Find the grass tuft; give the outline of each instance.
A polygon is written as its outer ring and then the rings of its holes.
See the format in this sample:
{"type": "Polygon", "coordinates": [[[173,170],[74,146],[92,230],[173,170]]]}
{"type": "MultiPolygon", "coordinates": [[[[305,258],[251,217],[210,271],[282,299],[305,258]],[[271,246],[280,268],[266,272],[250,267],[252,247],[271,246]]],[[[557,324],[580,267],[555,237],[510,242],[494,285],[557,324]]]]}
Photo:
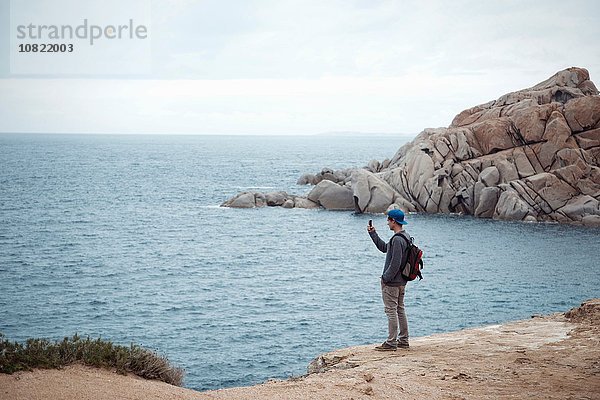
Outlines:
{"type": "Polygon", "coordinates": [[[76,334],[70,338],[66,337],[61,341],[50,341],[46,339],[27,339],[25,343],[11,342],[0,332],[0,373],[11,374],[18,371],[30,371],[35,368],[46,369],[59,369],[70,364],[79,363],[89,366],[113,369],[122,374],[131,373],[147,379],[153,379],[163,381],[172,385],[181,386],[184,374],[183,369],[172,366],[167,358],[137,345],[126,346],[116,345],[109,341],[99,339],[82,338],[76,334]]]}

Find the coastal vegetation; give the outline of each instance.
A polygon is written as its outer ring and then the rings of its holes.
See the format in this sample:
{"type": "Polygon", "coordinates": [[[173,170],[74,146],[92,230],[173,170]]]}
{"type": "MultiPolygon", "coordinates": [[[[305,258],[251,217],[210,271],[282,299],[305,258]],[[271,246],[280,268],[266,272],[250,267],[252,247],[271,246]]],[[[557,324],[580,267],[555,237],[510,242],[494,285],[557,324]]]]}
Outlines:
{"type": "Polygon", "coordinates": [[[153,379],[163,381],[172,385],[181,386],[183,380],[184,372],[181,368],[174,367],[167,358],[133,343],[129,346],[116,345],[109,341],[101,339],[82,338],[76,334],[59,341],[54,341],[36,338],[28,339],[23,343],[9,341],[0,331],[0,373],[11,374],[18,371],[30,371],[34,369],[59,369],[72,364],[81,364],[94,367],[111,369],[122,374],[132,373],[146,379],[153,379]]]}

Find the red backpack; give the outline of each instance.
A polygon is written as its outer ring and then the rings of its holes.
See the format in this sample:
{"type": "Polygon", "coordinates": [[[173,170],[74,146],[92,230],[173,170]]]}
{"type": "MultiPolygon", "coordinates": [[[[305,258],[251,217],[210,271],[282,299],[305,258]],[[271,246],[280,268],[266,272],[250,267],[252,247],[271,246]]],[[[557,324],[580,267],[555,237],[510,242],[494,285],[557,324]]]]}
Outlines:
{"type": "Polygon", "coordinates": [[[423,269],[423,262],[422,257],[424,252],[420,249],[413,243],[414,239],[415,238],[411,237],[410,241],[403,235],[399,234],[398,236],[402,237],[407,243],[407,247],[406,252],[407,253],[406,260],[403,264],[403,268],[401,274],[404,279],[408,281],[415,280],[418,275],[420,281],[422,278],[421,270],[423,269]]]}

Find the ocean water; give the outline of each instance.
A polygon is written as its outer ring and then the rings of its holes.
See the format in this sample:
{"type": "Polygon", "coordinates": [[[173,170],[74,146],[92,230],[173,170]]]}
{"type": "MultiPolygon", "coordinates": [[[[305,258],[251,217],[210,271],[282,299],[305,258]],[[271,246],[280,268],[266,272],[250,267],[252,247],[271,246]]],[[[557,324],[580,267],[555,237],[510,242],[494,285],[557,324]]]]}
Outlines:
{"type": "MultiPolygon", "coordinates": [[[[104,338],[122,344],[137,343],[159,352],[186,370],[185,386],[200,390],[255,384],[266,380],[304,374],[311,359],[323,352],[347,346],[377,343],[386,337],[386,322],[380,298],[379,278],[385,257],[372,244],[365,228],[371,218],[383,239],[390,238],[383,215],[355,215],[349,212],[264,208],[247,210],[220,208],[219,203],[245,189],[306,193],[310,188],[294,184],[302,173],[320,171],[322,167],[342,168],[366,165],[369,160],[390,158],[407,139],[390,137],[328,137],[49,135],[18,135],[0,134],[0,330],[12,340],[40,337],[58,339],[75,333],[104,338]]],[[[408,283],[406,302],[411,337],[529,317],[533,314],[563,311],[600,294],[600,230],[571,226],[490,221],[458,216],[411,214],[406,228],[425,252],[424,281],[408,283]]]]}

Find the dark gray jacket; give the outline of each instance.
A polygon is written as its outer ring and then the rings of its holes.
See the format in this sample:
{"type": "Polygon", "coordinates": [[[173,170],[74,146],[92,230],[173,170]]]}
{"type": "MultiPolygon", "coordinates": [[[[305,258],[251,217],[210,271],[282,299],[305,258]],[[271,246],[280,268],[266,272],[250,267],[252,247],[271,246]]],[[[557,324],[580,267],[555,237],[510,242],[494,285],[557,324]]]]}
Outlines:
{"type": "Polygon", "coordinates": [[[410,237],[407,232],[403,230],[399,233],[394,235],[387,244],[378,235],[375,231],[369,233],[375,245],[381,252],[386,253],[386,258],[383,271],[382,278],[383,283],[389,286],[405,286],[407,282],[401,275],[402,269],[402,263],[407,247],[407,242],[402,238],[397,236],[402,235],[410,241],[410,237]]]}

